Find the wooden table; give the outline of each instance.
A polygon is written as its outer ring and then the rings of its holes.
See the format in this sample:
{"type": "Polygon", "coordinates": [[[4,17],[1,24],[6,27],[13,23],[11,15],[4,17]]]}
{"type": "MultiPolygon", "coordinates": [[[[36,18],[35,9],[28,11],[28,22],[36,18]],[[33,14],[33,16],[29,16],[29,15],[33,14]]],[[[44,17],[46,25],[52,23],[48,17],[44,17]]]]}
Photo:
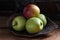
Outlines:
{"type": "MultiPolygon", "coordinates": [[[[40,36],[32,38],[22,37],[18,37],[13,35],[10,31],[6,25],[7,25],[7,23],[8,17],[4,18],[6,17],[2,17],[2,19],[0,16],[0,26],[1,24],[0,29],[0,40],[60,40],[60,28],[57,29],[48,34],[47,36],[41,37],[40,36]]],[[[56,21],[57,24],[60,25],[60,21],[56,21]]]]}

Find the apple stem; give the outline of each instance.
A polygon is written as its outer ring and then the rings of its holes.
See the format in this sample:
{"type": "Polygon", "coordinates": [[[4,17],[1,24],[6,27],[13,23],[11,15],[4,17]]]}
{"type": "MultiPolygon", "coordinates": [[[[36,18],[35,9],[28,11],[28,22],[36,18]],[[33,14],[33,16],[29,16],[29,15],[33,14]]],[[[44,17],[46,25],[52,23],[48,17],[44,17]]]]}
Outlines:
{"type": "Polygon", "coordinates": [[[16,21],[13,25],[13,26],[17,25],[17,23],[16,21]]]}
{"type": "Polygon", "coordinates": [[[42,26],[42,23],[41,24],[42,26]]]}

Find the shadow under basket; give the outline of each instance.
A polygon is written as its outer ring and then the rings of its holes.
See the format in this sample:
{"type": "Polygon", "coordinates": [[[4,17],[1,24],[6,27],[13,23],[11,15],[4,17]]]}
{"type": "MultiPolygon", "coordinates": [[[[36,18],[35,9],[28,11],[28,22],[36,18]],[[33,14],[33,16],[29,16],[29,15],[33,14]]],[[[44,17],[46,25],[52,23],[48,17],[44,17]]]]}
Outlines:
{"type": "Polygon", "coordinates": [[[23,32],[18,32],[13,29],[11,25],[12,20],[17,16],[19,15],[12,15],[8,21],[8,26],[10,30],[15,36],[19,36],[28,37],[33,37],[43,35],[45,35],[58,28],[58,25],[47,17],[46,16],[47,21],[47,25],[45,26],[43,30],[38,33],[34,34],[30,34],[27,32],[25,31],[27,30],[21,31],[23,32]]]}

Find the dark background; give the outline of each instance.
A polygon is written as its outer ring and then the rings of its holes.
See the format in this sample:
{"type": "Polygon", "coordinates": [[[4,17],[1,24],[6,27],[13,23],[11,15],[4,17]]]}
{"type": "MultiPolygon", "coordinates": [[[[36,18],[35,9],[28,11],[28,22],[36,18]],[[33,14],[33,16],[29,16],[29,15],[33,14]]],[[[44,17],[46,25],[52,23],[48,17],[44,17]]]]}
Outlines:
{"type": "Polygon", "coordinates": [[[0,16],[11,16],[13,14],[17,13],[22,14],[23,10],[23,9],[27,4],[32,3],[33,3],[39,6],[41,10],[41,14],[42,13],[49,17],[53,20],[60,20],[60,0],[0,0],[0,16]]]}

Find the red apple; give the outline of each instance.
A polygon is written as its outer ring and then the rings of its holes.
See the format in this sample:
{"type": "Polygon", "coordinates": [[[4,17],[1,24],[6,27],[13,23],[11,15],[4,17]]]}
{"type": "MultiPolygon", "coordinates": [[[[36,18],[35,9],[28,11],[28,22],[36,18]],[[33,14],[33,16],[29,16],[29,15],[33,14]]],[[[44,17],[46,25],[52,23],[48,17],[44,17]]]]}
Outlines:
{"type": "Polygon", "coordinates": [[[23,13],[24,17],[29,18],[38,16],[40,14],[40,10],[38,6],[33,4],[29,4],[24,8],[23,13]]]}

